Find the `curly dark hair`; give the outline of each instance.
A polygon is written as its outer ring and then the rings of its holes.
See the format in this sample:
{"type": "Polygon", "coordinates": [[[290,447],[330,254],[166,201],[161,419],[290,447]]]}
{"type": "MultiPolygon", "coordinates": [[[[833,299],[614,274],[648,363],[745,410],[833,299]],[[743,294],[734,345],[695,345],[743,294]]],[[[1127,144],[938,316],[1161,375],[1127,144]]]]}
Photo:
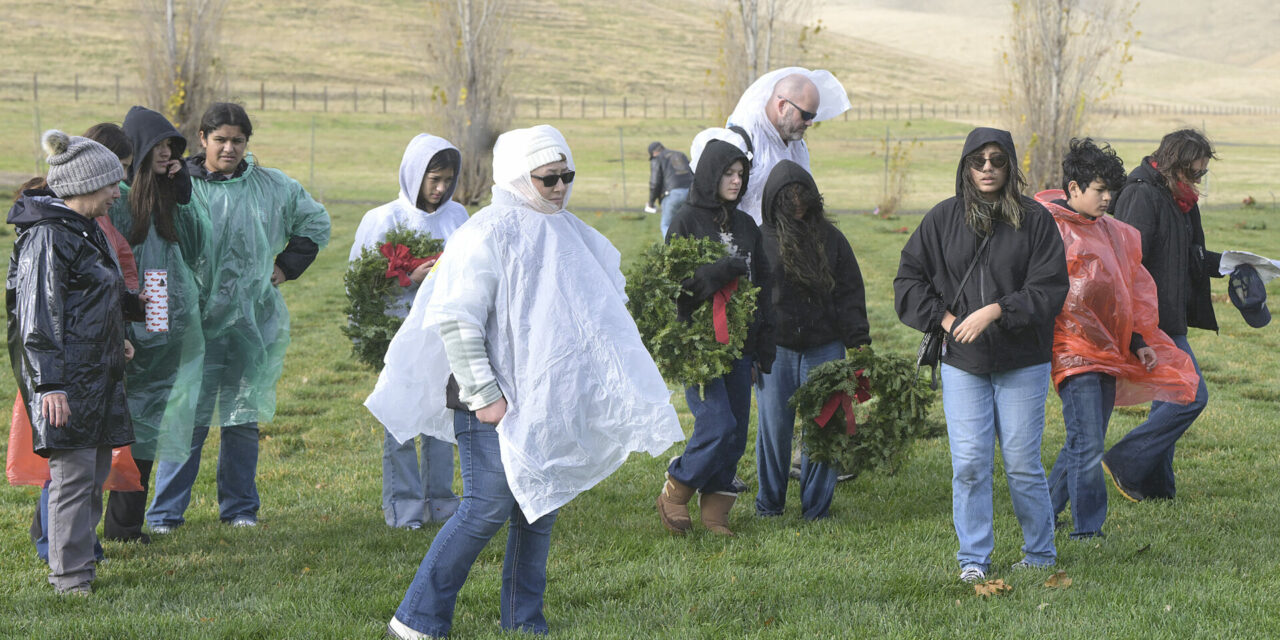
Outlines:
{"type": "Polygon", "coordinates": [[[1109,144],[1103,143],[1102,147],[1097,146],[1091,138],[1073,139],[1069,142],[1069,150],[1062,162],[1062,191],[1069,192],[1068,186],[1073,181],[1084,191],[1096,180],[1102,180],[1110,191],[1118,192],[1125,183],[1126,174],[1123,162],[1109,144]]]}
{"type": "Polygon", "coordinates": [[[801,182],[793,182],[782,187],[774,197],[773,203],[780,258],[787,279],[812,293],[821,297],[830,293],[834,288],[835,283],[826,255],[824,244],[826,220],[822,195],[801,182]]]}

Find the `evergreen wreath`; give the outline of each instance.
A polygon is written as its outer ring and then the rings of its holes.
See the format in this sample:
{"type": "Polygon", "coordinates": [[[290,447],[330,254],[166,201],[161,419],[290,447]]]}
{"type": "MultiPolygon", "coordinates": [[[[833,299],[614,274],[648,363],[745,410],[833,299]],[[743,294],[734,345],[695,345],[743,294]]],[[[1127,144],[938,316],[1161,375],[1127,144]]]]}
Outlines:
{"type": "Polygon", "coordinates": [[[676,297],[682,292],[681,282],[693,276],[696,268],[729,255],[726,246],[715,240],[706,238],[676,237],[666,244],[658,243],[647,249],[626,274],[626,290],[629,311],[634,319],[644,344],[654,359],[664,380],[686,386],[697,386],[728,373],[733,363],[742,356],[745,339],[755,313],[758,288],[745,277],[738,278],[738,290],[732,294],[726,305],[729,342],[723,345],[716,340],[713,324],[712,300],[708,300],[695,310],[689,323],[677,319],[676,297]]]}
{"type": "Polygon", "coordinates": [[[382,369],[384,356],[391,340],[403,322],[403,318],[387,314],[388,306],[397,299],[404,287],[408,276],[387,275],[391,261],[383,252],[383,247],[394,249],[399,245],[407,248],[408,257],[419,259],[435,256],[443,250],[444,242],[434,238],[429,234],[397,225],[387,233],[379,245],[364,248],[359,258],[349,264],[344,280],[348,303],[345,309],[349,321],[342,332],[352,340],[352,351],[355,358],[378,372],[382,369]]]}
{"type": "Polygon", "coordinates": [[[832,466],[842,474],[857,475],[866,470],[896,471],[914,440],[932,435],[932,427],[926,420],[927,412],[935,397],[928,385],[920,380],[914,362],[899,355],[879,355],[869,345],[849,352],[844,360],[830,361],[812,369],[806,382],[800,386],[789,401],[802,425],[802,447],[811,460],[832,466]],[[856,427],[847,426],[845,407],[852,406],[856,427]],[[825,410],[827,420],[824,427],[816,422],[825,410]],[[851,402],[840,402],[842,392],[851,402]]]}

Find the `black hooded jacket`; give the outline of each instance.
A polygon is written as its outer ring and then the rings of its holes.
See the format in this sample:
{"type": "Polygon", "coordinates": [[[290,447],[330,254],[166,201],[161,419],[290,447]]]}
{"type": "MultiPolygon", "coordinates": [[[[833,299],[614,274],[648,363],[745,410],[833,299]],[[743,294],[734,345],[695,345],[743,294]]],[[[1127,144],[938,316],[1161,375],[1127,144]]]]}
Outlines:
{"type": "Polygon", "coordinates": [[[1198,204],[1184,214],[1176,203],[1164,179],[1150,163],[1151,158],[1144,158],[1143,162],[1131,172],[1116,200],[1115,218],[1138,229],[1142,240],[1142,263],[1157,284],[1159,327],[1169,335],[1185,335],[1190,327],[1216,331],[1218,327],[1211,299],[1210,277],[1222,277],[1219,272],[1220,254],[1207,250],[1198,204]]]}
{"type": "Polygon", "coordinates": [[[10,259],[6,285],[9,354],[31,421],[34,452],[47,458],[52,450],[126,446],[135,440],[124,388],[124,351],[125,329],[121,307],[126,292],[122,277],[105,237],[96,223],[68,208],[49,191],[27,190],[9,212],[8,222],[16,226],[18,233],[10,259]],[[61,391],[67,394],[71,417],[65,426],[54,429],[42,415],[39,393],[61,391]]]}
{"type": "MultiPolygon", "coordinates": [[[[1036,201],[1023,196],[1023,218],[1020,230],[1003,223],[995,225],[990,241],[952,310],[957,319],[951,329],[958,327],[968,315],[987,305],[998,302],[1003,315],[972,343],[962,345],[948,335],[943,362],[973,374],[1000,372],[1051,361],[1054,320],[1062,308],[1069,286],[1062,238],[1051,215],[1036,201]]],[[[900,266],[894,282],[896,312],[903,323],[925,333],[938,328],[967,268],[983,239],[967,225],[963,195],[964,157],[990,143],[996,143],[1008,154],[1011,167],[1018,163],[1010,133],[992,128],[977,128],[968,135],[957,171],[956,196],[940,202],[926,215],[901,251],[900,266]]]]}
{"type": "MultiPolygon", "coordinates": [[[[186,148],[186,140],[162,114],[140,106],[133,106],[127,114],[122,127],[128,137],[134,152],[125,182],[132,185],[137,172],[141,170],[147,155],[157,144],[166,139],[170,139],[171,159],[181,160],[186,148]]],[[[177,199],[179,204],[186,204],[190,202],[191,194],[191,179],[187,163],[182,162],[181,167],[172,179],[177,187],[177,199]]]]}
{"type": "MultiPolygon", "coordinates": [[[[675,215],[666,237],[668,241],[674,237],[713,238],[728,246],[730,255],[726,262],[735,259],[744,262],[749,280],[760,288],[756,314],[744,344],[744,356],[754,358],[762,372],[769,373],[776,354],[773,332],[772,313],[769,302],[772,298],[769,261],[764,252],[761,231],[747,214],[736,208],[747,188],[750,163],[743,152],[734,145],[714,139],[705,148],[700,158],[688,198],[675,215]],[[731,164],[740,160],[748,170],[744,172],[738,200],[728,203],[721,202],[717,195],[720,178],[731,164]],[[727,215],[727,228],[722,229],[717,219],[727,215]]],[[[695,277],[710,280],[694,286],[695,290],[718,290],[739,274],[728,268],[701,268],[695,277]]]]}
{"type": "Polygon", "coordinates": [[[780,346],[799,351],[838,341],[851,348],[871,343],[865,300],[864,284],[858,263],[847,238],[832,224],[824,219],[820,228],[826,261],[834,280],[834,289],[824,294],[815,294],[787,277],[781,258],[777,230],[777,211],[774,200],[779,191],[788,184],[801,183],[818,194],[817,186],[809,172],[795,162],[783,159],[772,170],[763,190],[762,219],[763,248],[772,268],[772,310],[775,322],[776,343],[780,346]]]}
{"type": "Polygon", "coordinates": [[[688,157],[684,154],[678,151],[663,148],[658,154],[650,159],[651,166],[649,204],[651,205],[664,198],[671,191],[676,189],[689,188],[693,180],[693,174],[691,170],[688,157]]]}

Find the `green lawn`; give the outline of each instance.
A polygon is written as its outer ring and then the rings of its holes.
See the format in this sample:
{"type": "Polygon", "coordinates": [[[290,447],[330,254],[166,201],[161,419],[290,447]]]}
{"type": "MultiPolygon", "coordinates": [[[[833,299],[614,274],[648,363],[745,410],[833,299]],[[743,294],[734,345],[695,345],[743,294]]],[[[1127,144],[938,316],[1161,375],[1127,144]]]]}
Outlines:
{"type": "MultiPolygon", "coordinates": [[[[1194,332],[1191,339],[1210,385],[1210,406],[1177,448],[1178,500],[1134,505],[1113,492],[1105,540],[1075,543],[1059,535],[1060,566],[1074,579],[1069,589],[1043,588],[1045,574],[1004,569],[1021,557],[1019,532],[1003,481],[996,484],[996,548],[992,573],[1014,586],[1009,595],[983,601],[958,581],[950,513],[949,455],[945,438],[921,441],[896,476],[868,475],[838,487],[831,520],[809,525],[798,517],[795,492],[787,516],[757,520],[748,496],[732,511],[736,539],[715,538],[699,529],[687,538],[670,537],[652,508],[666,459],[636,455],[613,476],[561,510],[550,558],[546,613],[558,637],[1019,637],[1274,637],[1280,634],[1280,575],[1273,535],[1280,516],[1280,443],[1275,372],[1280,366],[1276,328],[1249,329],[1225,297],[1225,281],[1214,281],[1221,333],[1194,332]]],[[[284,286],[293,314],[293,342],[280,385],[277,421],[264,426],[259,478],[262,527],[236,531],[217,522],[212,467],[201,471],[185,528],[148,546],[110,544],[91,598],[55,597],[26,535],[37,491],[30,487],[0,489],[0,636],[17,638],[118,637],[379,638],[429,544],[435,528],[413,532],[387,529],[379,514],[381,428],[360,404],[376,378],[351,360],[343,334],[341,273],[353,231],[368,202],[393,197],[395,167],[415,124],[404,117],[317,116],[316,187],[330,202],[335,240],[301,280],[284,286]]],[[[657,237],[657,217],[637,214],[648,175],[642,152],[649,139],[689,138],[692,125],[675,121],[569,121],[562,124],[580,165],[572,209],[611,238],[628,259],[657,237]],[[620,126],[627,152],[627,211],[621,211],[621,176],[616,159],[620,126]]],[[[889,220],[847,214],[838,218],[863,266],[874,342],[878,349],[912,354],[919,335],[899,324],[892,310],[891,283],[906,228],[916,226],[918,215],[889,220]]],[[[879,178],[871,143],[837,142],[883,134],[884,123],[827,124],[812,134],[817,178],[834,210],[869,210],[879,178]]],[[[500,542],[483,552],[459,598],[454,637],[496,637],[502,549],[500,542]]],[[[263,160],[309,183],[310,115],[265,113],[251,145],[263,160]]],[[[1280,238],[1265,227],[1276,209],[1215,208],[1204,215],[1209,245],[1280,256],[1280,238]]],[[[13,151],[0,158],[0,172],[30,171],[31,112],[28,105],[0,104],[0,142],[13,151]]],[[[957,140],[923,146],[916,207],[923,208],[950,192],[957,140]]],[[[1244,157],[1274,168],[1275,156],[1235,147],[1224,151],[1211,202],[1268,180],[1257,167],[1235,172],[1244,157]]],[[[113,115],[100,107],[52,105],[41,122],[75,131],[113,115]]],[[[1043,450],[1047,466],[1064,440],[1059,403],[1051,396],[1043,450]]],[[[1122,408],[1113,418],[1110,442],[1141,421],[1145,411],[1122,408]]],[[[922,136],[964,135],[967,123],[913,123],[922,136]]],[[[749,447],[738,471],[755,487],[754,449],[749,447]]],[[[1158,123],[1123,134],[1147,140],[1161,131],[1158,123]]],[[[1147,145],[1131,144],[1120,151],[1131,164],[1147,145]]],[[[12,402],[12,381],[2,379],[0,401],[12,402]]],[[[677,393],[673,396],[687,430],[692,422],[677,393]]],[[[218,447],[212,437],[204,460],[212,464],[218,447]]]]}

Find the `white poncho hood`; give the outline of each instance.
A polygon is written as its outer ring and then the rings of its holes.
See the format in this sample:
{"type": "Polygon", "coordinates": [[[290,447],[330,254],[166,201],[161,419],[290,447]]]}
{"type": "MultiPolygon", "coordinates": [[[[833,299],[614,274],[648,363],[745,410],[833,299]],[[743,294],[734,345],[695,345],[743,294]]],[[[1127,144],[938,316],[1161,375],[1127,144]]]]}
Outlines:
{"type": "Polygon", "coordinates": [[[751,136],[754,149],[752,175],[762,177],[751,182],[738,208],[751,215],[757,224],[761,224],[761,203],[762,191],[768,174],[779,161],[788,159],[809,170],[809,154],[804,140],[784,142],[766,115],[765,108],[779,80],[789,75],[798,74],[806,76],[816,85],[819,95],[819,105],[815,122],[831,119],[847,111],[851,106],[844,88],[836,77],[827,70],[811,70],[801,67],[787,67],[766,73],[756,80],[743,94],[733,112],[729,117],[726,126],[740,126],[751,136]]]}
{"type": "Polygon", "coordinates": [[[503,133],[495,147],[493,204],[478,212],[454,234],[443,256],[421,287],[408,318],[391,343],[377,386],[365,404],[401,442],[420,433],[454,442],[452,412],[445,408],[445,390],[450,370],[437,327],[452,319],[483,327],[489,360],[509,408],[498,429],[502,460],[509,487],[530,522],[562,506],[615,471],[634,450],[659,455],[684,437],[669,392],[627,312],[619,254],[606,238],[567,211],[541,198],[527,175],[531,169],[563,158],[573,170],[573,159],[560,132],[546,125],[503,133]]]}

